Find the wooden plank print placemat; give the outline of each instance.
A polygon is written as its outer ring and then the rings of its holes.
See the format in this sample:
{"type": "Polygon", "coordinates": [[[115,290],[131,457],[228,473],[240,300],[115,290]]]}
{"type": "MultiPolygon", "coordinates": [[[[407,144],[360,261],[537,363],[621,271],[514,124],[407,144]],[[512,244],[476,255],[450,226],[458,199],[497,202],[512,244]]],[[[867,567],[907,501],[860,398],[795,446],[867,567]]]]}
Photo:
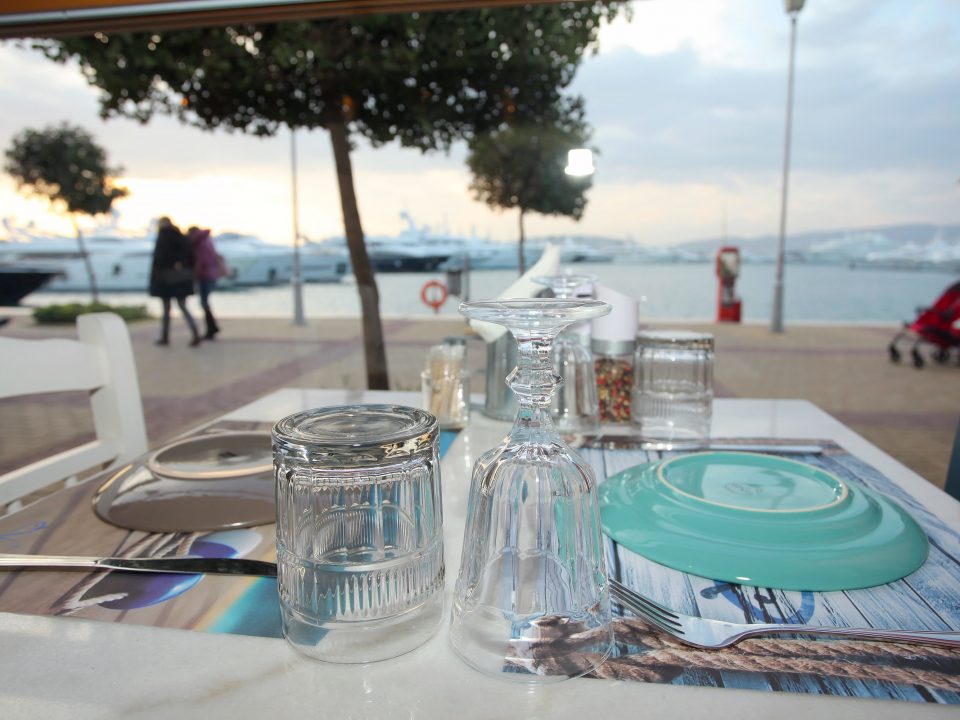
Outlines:
{"type": "MultiPolygon", "coordinates": [[[[960,536],[884,475],[831,442],[802,439],[795,444],[822,446],[822,453],[785,456],[826,469],[851,484],[861,484],[896,501],[916,519],[930,539],[930,555],[923,566],[902,580],[873,588],[838,592],[793,592],[714,581],[668,568],[645,558],[606,538],[607,563],[613,575],[625,584],[673,609],[695,615],[734,622],[780,622],[960,631],[960,536]]],[[[960,649],[824,638],[811,639],[787,636],[752,639],[723,650],[700,650],[681,644],[626,613],[616,619],[617,646],[614,657],[601,667],[599,676],[642,681],[955,704],[960,703],[960,649]]],[[[645,451],[624,441],[605,442],[601,439],[577,450],[592,464],[600,482],[624,469],[671,455],[645,451]]],[[[723,440],[731,445],[788,444],[792,441],[723,440]]]]}

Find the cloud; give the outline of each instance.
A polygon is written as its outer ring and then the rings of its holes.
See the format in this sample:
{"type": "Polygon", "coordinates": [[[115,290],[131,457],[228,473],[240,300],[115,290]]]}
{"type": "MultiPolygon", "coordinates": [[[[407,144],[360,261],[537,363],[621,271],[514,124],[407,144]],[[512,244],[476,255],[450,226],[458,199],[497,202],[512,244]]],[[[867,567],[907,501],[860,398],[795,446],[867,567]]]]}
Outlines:
{"type": "MultiPolygon", "coordinates": [[[[573,88],[585,96],[601,156],[584,227],[597,228],[615,216],[632,235],[647,242],[654,235],[669,243],[688,234],[715,235],[724,215],[733,233],[771,233],[776,227],[783,156],[789,21],[778,4],[731,2],[707,10],[696,23],[683,23],[690,1],[637,4],[633,24],[648,24],[631,39],[617,34],[600,55],[584,63],[573,88]],[[652,217],[645,209],[650,202],[657,207],[652,217]]],[[[960,71],[960,13],[934,2],[912,3],[850,1],[808,4],[800,17],[792,146],[790,226],[797,230],[909,221],[948,222],[958,218],[955,158],[960,154],[960,95],[955,88],[960,71]]]]}
{"type": "MultiPolygon", "coordinates": [[[[769,234],[777,229],[782,162],[789,21],[780,2],[674,0],[635,3],[633,24],[620,21],[602,32],[600,53],[584,60],[572,89],[585,97],[600,157],[584,220],[529,217],[527,232],[603,234],[662,244],[719,234],[725,220],[731,235],[769,234]]],[[[937,0],[810,0],[799,16],[789,226],[794,231],[900,222],[960,222],[956,159],[959,155],[960,9],[937,0]]],[[[134,193],[118,205],[132,224],[166,212],[184,221],[258,233],[275,242],[287,242],[291,234],[289,133],[266,139],[185,127],[173,118],[157,117],[145,126],[127,119],[100,120],[96,97],[75,66],[59,66],[31,51],[0,44],[0,103],[10,111],[0,114],[0,149],[21,129],[69,120],[88,128],[107,147],[111,162],[125,166],[124,179],[134,193]]],[[[362,139],[352,157],[364,229],[373,234],[394,234],[403,227],[398,214],[406,209],[421,223],[508,240],[516,237],[516,213],[495,211],[471,198],[463,143],[444,153],[425,154],[393,145],[372,150],[362,139]]],[[[301,227],[311,238],[342,234],[339,196],[327,133],[297,133],[301,227]]],[[[46,211],[40,202],[22,199],[6,177],[0,183],[2,213],[35,220],[46,211]]]]}
{"type": "MultiPolygon", "coordinates": [[[[602,175],[618,179],[707,179],[721,183],[730,173],[759,172],[781,167],[786,95],[786,67],[771,70],[707,64],[689,48],[650,57],[629,48],[620,48],[584,63],[573,89],[587,97],[589,117],[596,130],[595,141],[601,152],[602,175]]],[[[877,170],[906,167],[935,169],[943,166],[945,149],[956,154],[960,141],[956,120],[960,115],[960,93],[955,89],[956,77],[937,72],[915,75],[908,84],[893,78],[897,58],[842,57],[843,62],[797,69],[794,112],[793,161],[796,168],[816,171],[877,170]]]]}

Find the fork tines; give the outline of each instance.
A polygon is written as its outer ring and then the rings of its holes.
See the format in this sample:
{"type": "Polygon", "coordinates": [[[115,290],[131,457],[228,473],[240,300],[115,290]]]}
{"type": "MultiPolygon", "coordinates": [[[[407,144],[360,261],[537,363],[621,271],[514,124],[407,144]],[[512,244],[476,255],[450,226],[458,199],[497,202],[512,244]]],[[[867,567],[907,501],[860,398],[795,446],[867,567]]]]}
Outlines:
{"type": "Polygon", "coordinates": [[[621,605],[646,621],[672,634],[683,635],[683,630],[677,615],[658,603],[637,593],[613,578],[608,578],[612,593],[621,605]]]}

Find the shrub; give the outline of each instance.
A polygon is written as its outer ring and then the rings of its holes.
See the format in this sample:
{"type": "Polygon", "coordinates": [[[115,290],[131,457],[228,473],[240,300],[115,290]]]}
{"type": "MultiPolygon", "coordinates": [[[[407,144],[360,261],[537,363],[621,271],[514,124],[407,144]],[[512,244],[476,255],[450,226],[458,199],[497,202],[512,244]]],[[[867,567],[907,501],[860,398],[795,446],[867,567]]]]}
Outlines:
{"type": "Polygon", "coordinates": [[[151,316],[145,305],[125,306],[113,306],[95,301],[94,303],[79,303],[53,304],[36,308],[33,313],[34,320],[39,324],[74,324],[79,315],[94,312],[112,312],[118,315],[127,322],[150,319],[151,316]]]}

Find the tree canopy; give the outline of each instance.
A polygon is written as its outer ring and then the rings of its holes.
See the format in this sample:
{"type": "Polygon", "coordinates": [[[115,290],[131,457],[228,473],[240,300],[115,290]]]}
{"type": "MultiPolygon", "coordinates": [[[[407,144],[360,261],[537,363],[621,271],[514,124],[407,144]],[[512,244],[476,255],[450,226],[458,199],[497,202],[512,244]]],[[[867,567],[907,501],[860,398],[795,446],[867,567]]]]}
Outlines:
{"type": "Polygon", "coordinates": [[[145,122],[159,111],[206,130],[221,128],[269,136],[285,125],[292,129],[324,128],[330,132],[348,247],[361,301],[368,383],[371,388],[388,388],[386,357],[379,314],[379,293],[364,242],[350,159],[351,135],[364,137],[375,146],[393,141],[424,151],[450,148],[451,143],[514,123],[553,123],[564,105],[564,95],[583,56],[594,47],[602,21],[612,19],[624,4],[621,0],[591,0],[534,6],[440,12],[362,16],[262,25],[240,24],[234,26],[149,33],[125,33],[41,41],[36,45],[57,62],[76,59],[89,82],[99,88],[102,116],[126,116],[145,122]]]}
{"type": "Polygon", "coordinates": [[[82,128],[65,123],[40,130],[27,129],[15,136],[10,147],[5,154],[5,171],[10,174],[21,188],[47,199],[70,213],[93,215],[109,212],[114,201],[127,195],[127,189],[114,186],[112,178],[120,173],[122,169],[109,167],[105,150],[97,144],[92,135],[82,128]]]}
{"type": "Polygon", "coordinates": [[[76,214],[95,215],[109,212],[114,201],[127,195],[129,190],[114,186],[112,178],[121,172],[121,168],[108,166],[106,151],[98,145],[90,133],[80,127],[64,123],[41,130],[27,129],[14,137],[11,147],[6,151],[4,168],[15,180],[19,187],[49,200],[54,207],[64,209],[73,216],[80,253],[84,261],[94,303],[99,300],[95,273],[76,220],[76,214]]]}
{"type": "Polygon", "coordinates": [[[592,183],[589,177],[570,177],[565,171],[569,149],[585,147],[589,137],[589,131],[583,119],[582,108],[575,106],[556,124],[510,126],[475,138],[470,143],[470,152],[467,162],[472,174],[471,188],[477,198],[496,208],[519,210],[519,267],[522,274],[525,268],[524,243],[524,215],[530,211],[548,215],[564,215],[580,220],[586,205],[586,192],[592,183]]]}
{"type": "Polygon", "coordinates": [[[523,7],[384,15],[148,33],[110,34],[38,42],[50,58],[62,61],[76,57],[88,81],[100,88],[103,116],[124,115],[145,121],[159,110],[206,129],[224,127],[262,135],[275,133],[280,125],[306,129],[327,127],[328,122],[346,119],[351,130],[378,144],[399,140],[403,145],[428,150],[447,147],[454,141],[503,124],[513,116],[532,122],[549,119],[584,54],[595,44],[601,21],[615,16],[623,2],[595,0],[523,7]]]}

